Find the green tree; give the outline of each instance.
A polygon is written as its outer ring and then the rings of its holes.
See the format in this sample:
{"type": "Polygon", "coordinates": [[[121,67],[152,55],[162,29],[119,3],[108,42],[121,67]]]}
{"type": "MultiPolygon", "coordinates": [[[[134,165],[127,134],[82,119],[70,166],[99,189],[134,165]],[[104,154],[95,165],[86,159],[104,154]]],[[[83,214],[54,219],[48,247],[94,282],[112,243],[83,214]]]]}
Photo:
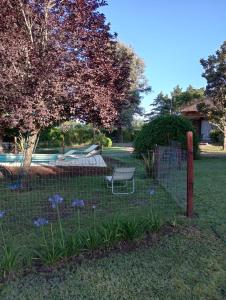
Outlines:
{"type": "Polygon", "coordinates": [[[151,113],[147,114],[147,116],[151,118],[152,117],[156,115],[162,115],[171,114],[172,110],[172,100],[168,95],[163,93],[164,92],[160,92],[154,100],[153,104],[149,105],[153,108],[152,109],[151,113]]]}
{"type": "Polygon", "coordinates": [[[140,106],[143,95],[150,92],[152,88],[148,84],[147,79],[145,76],[145,66],[144,62],[135,52],[133,48],[126,45],[120,42],[119,42],[117,46],[117,54],[119,61],[123,61],[124,57],[129,58],[130,73],[129,77],[130,81],[130,88],[127,93],[126,98],[123,105],[122,105],[120,113],[116,123],[115,124],[117,128],[118,132],[118,140],[122,142],[122,128],[131,128],[132,126],[133,118],[135,114],[142,115],[144,112],[143,108],[140,106]]]}
{"type": "Polygon", "coordinates": [[[164,115],[179,114],[182,106],[190,102],[195,99],[200,99],[204,98],[204,89],[202,88],[197,89],[189,85],[187,89],[184,92],[183,89],[177,85],[170,94],[170,96],[161,92],[160,92],[154,100],[154,102],[150,105],[152,108],[151,113],[147,114],[148,117],[151,118],[157,115],[164,115]]]}
{"type": "Polygon", "coordinates": [[[189,103],[195,99],[203,99],[204,97],[204,88],[201,88],[197,89],[189,85],[187,89],[184,91],[183,92],[181,88],[181,92],[177,92],[175,88],[171,94],[173,101],[173,103],[176,103],[177,111],[180,111],[180,108],[184,105],[188,103],[189,103]]]}
{"type": "Polygon", "coordinates": [[[216,51],[215,55],[210,55],[206,60],[201,58],[200,62],[204,70],[202,76],[206,79],[207,83],[206,89],[205,91],[205,95],[210,98],[211,102],[210,104],[205,103],[201,103],[198,108],[202,113],[206,115],[210,122],[216,126],[224,135],[224,149],[226,149],[226,42],[225,40],[220,49],[216,51]]]}

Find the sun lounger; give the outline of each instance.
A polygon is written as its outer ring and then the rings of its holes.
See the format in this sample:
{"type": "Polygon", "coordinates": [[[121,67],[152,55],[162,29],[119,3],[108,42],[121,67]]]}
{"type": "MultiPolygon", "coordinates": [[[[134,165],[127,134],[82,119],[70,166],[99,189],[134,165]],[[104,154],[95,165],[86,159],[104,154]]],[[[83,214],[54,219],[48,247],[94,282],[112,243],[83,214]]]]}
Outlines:
{"type": "Polygon", "coordinates": [[[54,164],[58,166],[89,166],[106,167],[106,163],[105,162],[100,154],[101,150],[94,150],[84,155],[70,155],[68,156],[64,159],[58,159],[54,164]]]}
{"type": "Polygon", "coordinates": [[[95,144],[93,145],[92,145],[85,149],[80,151],[81,150],[75,149],[69,150],[69,151],[62,155],[58,155],[58,159],[65,159],[67,157],[72,157],[73,155],[76,156],[76,155],[78,156],[74,158],[77,158],[82,155],[87,155],[93,151],[98,149],[99,147],[100,149],[100,146],[95,144]]]}
{"type": "Polygon", "coordinates": [[[80,158],[87,158],[95,156],[100,154],[101,151],[99,150],[93,150],[91,151],[86,154],[86,153],[78,155],[74,154],[76,155],[70,154],[72,155],[68,155],[65,157],[77,159],[80,158]]]}

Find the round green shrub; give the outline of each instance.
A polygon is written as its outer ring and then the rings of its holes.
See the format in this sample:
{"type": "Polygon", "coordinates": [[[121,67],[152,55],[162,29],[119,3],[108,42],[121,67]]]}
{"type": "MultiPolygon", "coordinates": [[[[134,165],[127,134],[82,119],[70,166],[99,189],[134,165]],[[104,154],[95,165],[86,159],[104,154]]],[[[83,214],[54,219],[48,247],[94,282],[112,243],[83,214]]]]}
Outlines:
{"type": "Polygon", "coordinates": [[[220,144],[223,145],[223,139],[224,141],[223,133],[221,131],[214,129],[215,130],[211,130],[209,135],[212,143],[216,144],[220,144]]]}
{"type": "Polygon", "coordinates": [[[153,149],[157,145],[168,145],[172,141],[176,141],[181,144],[182,148],[187,149],[186,132],[188,131],[192,131],[194,135],[193,141],[194,153],[194,157],[197,158],[198,156],[198,140],[193,127],[190,121],[181,116],[169,115],[164,116],[159,116],[154,119],[148,123],[144,125],[135,140],[134,144],[135,152],[140,153],[147,153],[147,151],[153,149]]]}
{"type": "Polygon", "coordinates": [[[111,147],[112,147],[112,140],[108,137],[104,137],[103,144],[103,146],[108,148],[111,147]]]}
{"type": "Polygon", "coordinates": [[[96,144],[99,144],[104,147],[111,147],[112,145],[112,140],[104,135],[104,134],[101,133],[97,135],[96,136],[93,142],[96,144]]]}

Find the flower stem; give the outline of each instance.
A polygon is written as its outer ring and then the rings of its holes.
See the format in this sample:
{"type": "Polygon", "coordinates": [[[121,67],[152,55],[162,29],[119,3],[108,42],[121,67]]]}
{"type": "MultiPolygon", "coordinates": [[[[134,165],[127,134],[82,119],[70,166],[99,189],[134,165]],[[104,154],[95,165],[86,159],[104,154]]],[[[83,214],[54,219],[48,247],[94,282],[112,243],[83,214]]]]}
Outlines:
{"type": "Polygon", "coordinates": [[[1,232],[3,243],[3,247],[4,255],[8,260],[9,256],[10,249],[7,247],[4,234],[3,231],[3,227],[1,223],[0,224],[1,232]]]}
{"type": "Polygon", "coordinates": [[[78,227],[79,232],[80,230],[80,208],[78,208],[77,211],[78,227]]]}
{"type": "Polygon", "coordinates": [[[53,231],[52,222],[50,225],[51,231],[51,235],[52,249],[52,255],[54,256],[55,251],[54,238],[53,231]]]}
{"type": "Polygon", "coordinates": [[[63,229],[61,221],[60,214],[58,206],[56,208],[57,210],[58,220],[60,231],[62,244],[63,248],[65,245],[64,236],[63,229]]]}
{"type": "Polygon", "coordinates": [[[4,250],[8,249],[7,248],[5,238],[4,236],[2,224],[0,223],[1,232],[3,243],[4,250]]]}
{"type": "Polygon", "coordinates": [[[48,245],[45,234],[44,228],[45,227],[41,226],[42,231],[43,241],[48,251],[48,245]]]}
{"type": "Polygon", "coordinates": [[[96,232],[96,211],[97,210],[93,209],[93,221],[94,229],[96,232]]]}

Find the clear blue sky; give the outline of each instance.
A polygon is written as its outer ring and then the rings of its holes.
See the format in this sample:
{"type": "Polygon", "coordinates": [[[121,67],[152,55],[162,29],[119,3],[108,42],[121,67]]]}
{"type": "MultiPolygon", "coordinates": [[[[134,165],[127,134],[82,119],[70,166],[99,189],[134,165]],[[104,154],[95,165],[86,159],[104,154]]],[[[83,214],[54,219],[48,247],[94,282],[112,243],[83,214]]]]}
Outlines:
{"type": "Polygon", "coordinates": [[[200,58],[206,58],[217,50],[226,38],[226,0],[108,0],[108,5],[103,10],[107,19],[111,24],[112,31],[118,33],[119,39],[133,47],[138,55],[144,59],[146,66],[146,75],[153,90],[153,92],[144,98],[142,105],[149,111],[149,105],[160,91],[168,93],[178,84],[184,89],[190,84],[197,88],[205,86],[205,81],[201,76],[202,68],[199,62],[200,58]]]}

